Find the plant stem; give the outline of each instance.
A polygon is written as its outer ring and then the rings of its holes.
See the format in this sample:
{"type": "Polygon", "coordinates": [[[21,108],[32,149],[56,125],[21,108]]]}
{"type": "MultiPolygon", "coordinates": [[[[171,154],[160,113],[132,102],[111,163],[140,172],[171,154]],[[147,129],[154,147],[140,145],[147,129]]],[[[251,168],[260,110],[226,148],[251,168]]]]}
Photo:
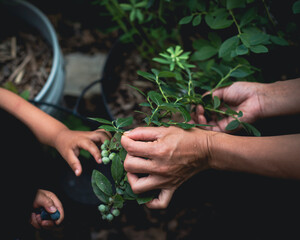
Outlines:
{"type": "Polygon", "coordinates": [[[165,95],[161,87],[161,84],[160,84],[158,76],[156,74],[155,79],[155,80],[157,84],[162,95],[166,101],[168,103],[169,103],[168,99],[165,95]]]}
{"type": "Polygon", "coordinates": [[[239,35],[242,34],[241,30],[237,22],[232,10],[229,10],[230,15],[231,15],[234,22],[237,28],[239,35]]]}
{"type": "Polygon", "coordinates": [[[204,107],[204,109],[210,111],[210,112],[214,112],[222,114],[233,117],[234,119],[239,121],[238,117],[237,117],[232,114],[227,113],[221,110],[211,108],[207,107],[204,107]]]}
{"type": "Polygon", "coordinates": [[[211,90],[211,94],[218,88],[219,88],[222,83],[227,79],[230,77],[231,73],[243,65],[239,64],[237,66],[231,69],[230,70],[226,75],[226,76],[223,77],[215,87],[211,90]]]}
{"type": "Polygon", "coordinates": [[[265,2],[265,0],[262,0],[262,1],[264,5],[264,7],[267,13],[268,18],[274,27],[275,27],[275,24],[272,18],[268,8],[265,2]]]}
{"type": "Polygon", "coordinates": [[[151,116],[149,120],[149,124],[148,124],[149,126],[152,121],[153,116],[154,116],[159,109],[158,106],[157,106],[151,116]]]}
{"type": "Polygon", "coordinates": [[[188,96],[191,96],[191,92],[193,89],[192,76],[190,71],[187,67],[186,70],[188,74],[189,78],[188,85],[188,96]]]}

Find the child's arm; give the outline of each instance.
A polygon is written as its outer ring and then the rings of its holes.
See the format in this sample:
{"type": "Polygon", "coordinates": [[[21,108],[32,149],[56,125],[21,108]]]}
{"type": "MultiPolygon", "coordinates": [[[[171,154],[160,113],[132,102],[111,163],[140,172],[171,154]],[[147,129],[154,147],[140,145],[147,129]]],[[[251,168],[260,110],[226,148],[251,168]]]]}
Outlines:
{"type": "Polygon", "coordinates": [[[101,156],[99,149],[96,144],[99,144],[110,137],[109,133],[102,131],[87,132],[75,131],[70,130],[62,123],[33,105],[16,94],[0,87],[0,107],[12,114],[30,128],[40,142],[56,148],[68,163],[78,177],[82,171],[81,165],[77,157],[79,154],[80,149],[84,149],[90,152],[98,163],[100,162],[101,156]]]}

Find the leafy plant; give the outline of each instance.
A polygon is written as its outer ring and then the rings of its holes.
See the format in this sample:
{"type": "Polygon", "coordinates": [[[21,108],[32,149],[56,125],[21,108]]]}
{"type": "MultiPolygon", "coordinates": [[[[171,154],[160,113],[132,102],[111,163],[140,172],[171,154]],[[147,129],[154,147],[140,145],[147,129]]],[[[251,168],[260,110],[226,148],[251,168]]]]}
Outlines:
{"type": "MultiPolygon", "coordinates": [[[[145,58],[153,60],[151,72],[137,71],[138,75],[154,83],[157,88],[146,93],[133,86],[146,100],[140,105],[149,109],[140,113],[144,115],[145,126],[176,126],[187,130],[194,127],[208,126],[190,123],[191,118],[190,113],[195,105],[201,104],[208,118],[213,114],[220,118],[229,116],[234,119],[225,127],[229,131],[242,127],[249,135],[260,136],[260,132],[253,126],[240,120],[243,115],[241,111],[237,112],[231,109],[216,96],[212,97],[213,92],[218,88],[229,85],[236,81],[264,81],[260,75],[260,69],[254,66],[251,62],[254,56],[267,53],[278,46],[288,46],[292,40],[286,40],[289,35],[279,28],[274,17],[270,12],[270,6],[272,2],[249,0],[229,0],[199,1],[194,0],[184,1],[172,1],[162,0],[158,1],[134,0],[127,1],[107,0],[93,2],[105,6],[123,32],[123,38],[136,43],[137,47],[145,58]],[[183,52],[184,44],[189,51],[183,52]],[[191,30],[186,34],[186,28],[191,30]],[[209,93],[203,96],[205,92],[209,93]]],[[[100,172],[94,170],[92,178],[92,184],[95,193],[102,202],[99,208],[103,218],[110,221],[120,214],[120,210],[126,200],[135,200],[140,204],[152,200],[151,196],[143,197],[133,193],[128,182],[123,165],[126,155],[126,151],[121,145],[120,140],[125,128],[129,128],[132,123],[132,117],[116,119],[112,122],[101,118],[93,119],[103,124],[99,127],[114,133],[113,139],[101,145],[103,164],[111,164],[111,174],[114,180],[113,184],[100,172]]],[[[299,0],[293,4],[292,12],[299,13],[299,0]]]]}
{"type": "MultiPolygon", "coordinates": [[[[243,116],[242,112],[236,112],[229,108],[225,111],[220,110],[221,103],[219,97],[214,97],[211,101],[206,102],[201,94],[197,93],[195,87],[196,86],[191,69],[195,66],[190,64],[188,60],[189,52],[183,52],[180,46],[176,46],[175,48],[171,47],[166,50],[169,54],[163,53],[159,55],[165,58],[153,58],[157,62],[168,65],[169,70],[160,71],[152,68],[151,73],[138,71],[139,75],[155,83],[157,87],[157,91],[152,90],[146,94],[134,87],[137,91],[145,97],[146,101],[140,105],[149,108],[149,112],[139,112],[145,115],[144,120],[147,126],[176,126],[187,130],[193,127],[208,126],[208,125],[188,123],[191,119],[190,112],[192,105],[203,104],[205,111],[218,113],[222,115],[230,116],[235,119],[227,125],[227,130],[233,130],[242,125],[250,134],[259,135],[259,131],[249,124],[241,122],[239,118],[243,116]]],[[[126,155],[126,151],[122,146],[120,141],[125,127],[129,127],[134,120],[130,117],[125,118],[119,118],[113,121],[109,121],[101,118],[90,118],[100,123],[99,128],[115,133],[110,141],[106,140],[101,146],[102,160],[104,164],[111,164],[111,175],[114,181],[114,186],[100,171],[94,170],[92,176],[92,184],[94,192],[103,204],[98,205],[103,219],[111,220],[120,214],[120,210],[126,200],[135,200],[140,204],[146,203],[152,199],[151,196],[143,197],[133,193],[127,180],[126,173],[123,166],[126,155]]],[[[226,77],[221,78],[216,87],[220,86],[238,67],[243,67],[238,65],[238,66],[230,70],[226,77]]]]}

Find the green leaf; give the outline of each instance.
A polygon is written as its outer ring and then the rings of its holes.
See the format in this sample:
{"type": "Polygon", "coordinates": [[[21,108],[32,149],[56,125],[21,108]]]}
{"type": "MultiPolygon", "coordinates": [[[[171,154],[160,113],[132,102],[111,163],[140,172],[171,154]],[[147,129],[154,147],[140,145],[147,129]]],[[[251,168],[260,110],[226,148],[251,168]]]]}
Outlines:
{"type": "Polygon", "coordinates": [[[252,28],[247,28],[243,29],[243,33],[240,36],[243,43],[246,47],[254,46],[256,45],[265,44],[269,43],[269,40],[270,36],[259,29],[258,28],[250,27],[252,28]]]}
{"type": "Polygon", "coordinates": [[[121,158],[118,153],[115,158],[112,160],[111,171],[112,176],[116,183],[119,184],[123,177],[124,168],[122,163],[121,158]]]}
{"type": "Polygon", "coordinates": [[[94,173],[98,170],[93,170],[91,182],[93,191],[100,201],[107,204],[109,201],[109,196],[108,196],[98,187],[96,183],[96,179],[95,177],[96,173],[94,173]]]}
{"type": "Polygon", "coordinates": [[[186,123],[187,122],[191,120],[191,118],[190,113],[183,107],[179,107],[178,109],[183,117],[186,123]]]}
{"type": "Polygon", "coordinates": [[[174,112],[178,112],[178,109],[176,109],[180,106],[178,104],[172,103],[162,103],[160,106],[160,108],[166,110],[166,111],[170,111],[174,113],[174,112]]]}
{"type": "Polygon", "coordinates": [[[181,123],[176,123],[175,125],[183,129],[188,130],[196,126],[195,125],[195,124],[181,123]]]}
{"type": "Polygon", "coordinates": [[[132,10],[132,5],[124,3],[120,3],[119,6],[123,9],[121,10],[128,11],[132,10]]]}
{"type": "Polygon", "coordinates": [[[151,201],[153,198],[154,197],[138,197],[136,200],[139,205],[144,204],[151,201]]]}
{"type": "Polygon", "coordinates": [[[246,67],[241,67],[233,71],[230,75],[231,77],[242,78],[246,77],[254,73],[250,68],[246,67]]]}
{"type": "Polygon", "coordinates": [[[239,38],[236,36],[234,36],[224,41],[220,47],[219,52],[219,57],[221,57],[221,58],[231,54],[232,51],[236,49],[239,43],[239,38]]]}
{"type": "Polygon", "coordinates": [[[117,131],[115,130],[117,129],[112,126],[106,125],[102,125],[98,127],[100,128],[98,129],[104,129],[106,131],[112,132],[117,131]]]}
{"type": "Polygon", "coordinates": [[[172,78],[176,76],[176,74],[172,72],[168,71],[161,71],[163,72],[159,72],[158,77],[167,78],[172,78]]]}
{"type": "Polygon", "coordinates": [[[239,127],[240,123],[238,120],[234,120],[232,121],[227,125],[225,129],[228,131],[231,131],[239,127]]]}
{"type": "Polygon", "coordinates": [[[127,182],[125,182],[125,190],[124,199],[128,200],[132,200],[137,198],[139,196],[135,194],[134,194],[129,183],[127,182]]]}
{"type": "Polygon", "coordinates": [[[28,100],[30,96],[30,91],[29,90],[25,90],[21,92],[20,95],[20,96],[26,100],[28,100]]]}
{"type": "Polygon", "coordinates": [[[193,15],[188,16],[184,17],[179,21],[179,23],[180,25],[187,24],[191,22],[193,18],[193,15]]]}
{"type": "Polygon", "coordinates": [[[125,127],[131,125],[133,122],[133,118],[132,116],[130,117],[124,118],[120,118],[116,119],[116,127],[119,128],[125,127]]]}
{"type": "Polygon", "coordinates": [[[193,19],[192,24],[194,26],[196,26],[200,24],[202,19],[202,16],[199,14],[193,19]]]}
{"type": "Polygon", "coordinates": [[[243,127],[249,134],[253,134],[255,136],[261,136],[261,134],[254,126],[250,124],[245,122],[241,122],[243,127]]]}
{"type": "Polygon", "coordinates": [[[266,53],[268,52],[268,48],[263,45],[258,45],[256,46],[251,46],[250,49],[252,52],[257,53],[266,53]]]}
{"type": "Polygon", "coordinates": [[[226,108],[228,109],[224,112],[227,114],[232,115],[238,115],[238,113],[230,108],[226,108]]]}
{"type": "Polygon", "coordinates": [[[88,118],[88,119],[96,121],[100,123],[102,123],[112,125],[112,122],[102,118],[88,118]]]}
{"type": "Polygon", "coordinates": [[[293,13],[296,14],[300,13],[300,1],[299,0],[295,2],[294,3],[292,7],[293,13]]]}
{"type": "Polygon", "coordinates": [[[139,92],[139,93],[145,97],[146,97],[145,93],[141,91],[141,90],[134,86],[127,84],[128,86],[134,89],[139,92]]]}
{"type": "Polygon", "coordinates": [[[120,150],[122,148],[121,143],[121,141],[122,133],[116,132],[113,136],[110,142],[109,148],[112,149],[116,150],[120,150]]]}
{"type": "Polygon", "coordinates": [[[244,55],[248,53],[249,51],[247,47],[243,44],[239,45],[236,49],[236,54],[239,55],[244,55]]]}
{"type": "Polygon", "coordinates": [[[92,175],[92,181],[94,181],[97,187],[104,193],[108,196],[112,196],[113,194],[112,186],[109,180],[100,172],[96,170],[93,170],[92,175]]]}
{"type": "Polygon", "coordinates": [[[149,80],[154,81],[155,81],[155,76],[153,74],[146,72],[138,70],[137,73],[139,75],[149,80]]]}
{"type": "Polygon", "coordinates": [[[196,60],[203,61],[201,60],[206,60],[210,58],[216,54],[218,53],[218,49],[217,49],[214,47],[207,45],[209,46],[204,46],[202,47],[197,51],[193,54],[193,59],[196,60]]]}
{"type": "Polygon", "coordinates": [[[227,0],[226,3],[226,8],[229,10],[236,8],[244,8],[245,6],[245,0],[227,0]]]}
{"type": "Polygon", "coordinates": [[[168,60],[160,58],[153,58],[152,60],[162,64],[170,64],[171,63],[170,60],[168,60]]]}
{"type": "Polygon", "coordinates": [[[119,195],[115,195],[114,198],[114,202],[113,207],[116,208],[122,208],[124,203],[124,201],[123,197],[119,195]]]}
{"type": "Polygon", "coordinates": [[[246,13],[242,15],[240,22],[240,28],[242,28],[247,25],[253,20],[257,18],[257,12],[256,8],[253,7],[246,11],[246,13]]]}
{"type": "Polygon", "coordinates": [[[154,91],[149,91],[148,93],[148,97],[157,105],[159,106],[160,105],[163,103],[162,96],[158,93],[154,91]]]}
{"type": "Polygon", "coordinates": [[[223,29],[229,27],[233,22],[233,20],[229,19],[228,20],[229,14],[226,9],[220,8],[215,11],[207,14],[206,13],[205,20],[208,26],[212,29],[223,29]]]}
{"type": "Polygon", "coordinates": [[[140,103],[139,106],[148,107],[152,106],[148,103],[144,102],[145,103],[140,103]]]}
{"type": "Polygon", "coordinates": [[[274,43],[281,46],[287,46],[289,45],[288,41],[287,41],[281,37],[275,36],[270,36],[270,40],[274,43]]]}
{"type": "Polygon", "coordinates": [[[221,102],[218,96],[214,96],[213,100],[214,108],[215,109],[216,109],[220,106],[221,102]]]}

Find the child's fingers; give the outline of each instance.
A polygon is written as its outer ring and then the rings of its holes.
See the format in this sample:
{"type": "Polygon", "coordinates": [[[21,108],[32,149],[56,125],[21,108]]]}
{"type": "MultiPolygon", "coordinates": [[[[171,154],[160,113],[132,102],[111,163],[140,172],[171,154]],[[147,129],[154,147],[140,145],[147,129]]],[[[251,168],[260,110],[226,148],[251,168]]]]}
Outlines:
{"type": "Polygon", "coordinates": [[[71,151],[69,155],[67,156],[66,160],[68,164],[71,168],[75,174],[76,176],[80,176],[80,175],[82,172],[82,167],[80,162],[77,156],[74,151],[71,151]]]}
{"type": "Polygon", "coordinates": [[[41,227],[38,221],[37,215],[38,216],[36,213],[32,213],[31,216],[31,222],[30,222],[33,227],[37,229],[40,229],[41,227]]]}
{"type": "Polygon", "coordinates": [[[98,163],[101,163],[101,153],[99,149],[94,142],[88,139],[87,140],[79,142],[78,145],[78,147],[87,151],[91,154],[98,163]]]}

